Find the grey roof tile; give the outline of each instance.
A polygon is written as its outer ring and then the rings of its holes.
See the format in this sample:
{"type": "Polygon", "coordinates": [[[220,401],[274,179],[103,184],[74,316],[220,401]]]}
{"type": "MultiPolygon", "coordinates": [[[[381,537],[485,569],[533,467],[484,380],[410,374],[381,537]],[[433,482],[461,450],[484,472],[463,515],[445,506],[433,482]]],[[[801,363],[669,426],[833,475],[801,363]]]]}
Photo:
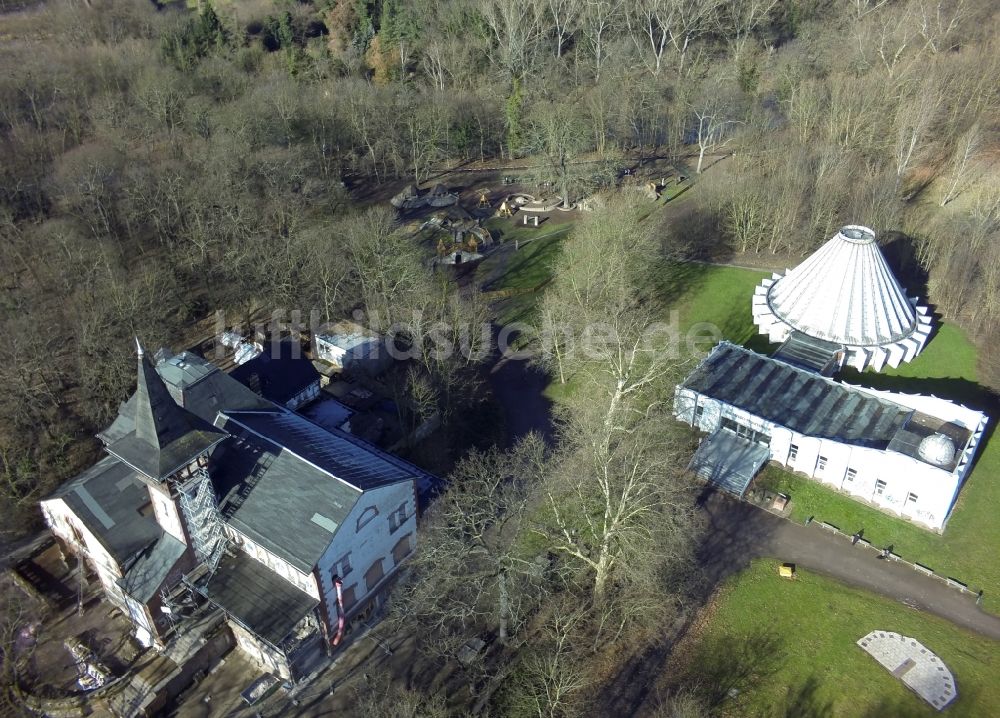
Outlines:
{"type": "Polygon", "coordinates": [[[203,590],[209,599],[258,636],[275,646],[280,644],[303,618],[318,605],[318,601],[308,594],[300,590],[259,562],[241,552],[234,555],[225,555],[203,590]]]}
{"type": "Polygon", "coordinates": [[[682,386],[737,407],[804,435],[828,438],[846,443],[883,448],[887,448],[895,435],[913,413],[910,409],[863,393],[856,389],[724,341],[687,377],[682,386]],[[768,377],[766,385],[753,377],[768,377]]]}
{"type": "Polygon", "coordinates": [[[158,540],[141,554],[118,583],[125,592],[140,602],[145,603],[154,597],[186,551],[186,545],[169,534],[163,532],[158,540]]]}
{"type": "Polygon", "coordinates": [[[151,511],[144,511],[150,501],[147,487],[142,482],[133,468],[110,456],[103,458],[94,465],[61,486],[50,498],[61,498],[119,563],[124,564],[155,542],[161,531],[151,511]]]}

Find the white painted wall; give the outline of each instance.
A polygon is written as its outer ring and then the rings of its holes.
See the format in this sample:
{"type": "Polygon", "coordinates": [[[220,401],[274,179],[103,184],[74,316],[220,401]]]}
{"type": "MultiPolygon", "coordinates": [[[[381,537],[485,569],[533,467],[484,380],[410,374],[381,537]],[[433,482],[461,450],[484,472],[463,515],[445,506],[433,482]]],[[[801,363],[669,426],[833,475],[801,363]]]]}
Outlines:
{"type": "Polygon", "coordinates": [[[314,575],[304,573],[293,566],[289,562],[264,548],[227,524],[223,527],[227,537],[231,543],[248,555],[266,566],[275,573],[317,600],[320,598],[314,575]]]}
{"type": "Polygon", "coordinates": [[[336,533],[330,546],[318,562],[316,576],[323,594],[323,605],[327,612],[325,619],[331,634],[336,631],[337,621],[336,594],[332,579],[335,574],[341,576],[344,590],[354,587],[357,608],[363,604],[369,593],[365,581],[365,574],[377,559],[383,559],[384,581],[394,573],[397,567],[393,559],[392,550],[401,537],[409,534],[411,550],[416,548],[416,501],[414,481],[395,484],[364,492],[336,533]],[[392,532],[391,516],[401,505],[405,505],[405,520],[392,532]],[[358,521],[369,507],[376,507],[379,514],[358,529],[358,521]],[[344,576],[339,562],[348,553],[351,570],[344,576]]]}
{"type": "Polygon", "coordinates": [[[318,377],[316,381],[310,384],[298,394],[286,402],[286,407],[290,409],[294,410],[316,399],[320,393],[320,380],[318,377]]]}
{"type": "Polygon", "coordinates": [[[122,571],[116,560],[103,545],[61,498],[40,502],[44,518],[53,533],[76,550],[79,555],[88,560],[96,572],[110,600],[127,613],[128,610],[124,595],[117,583],[122,576],[122,571]]]}
{"type": "MultiPolygon", "coordinates": [[[[826,485],[935,530],[943,529],[959,489],[972,462],[964,461],[952,473],[912,457],[895,452],[845,444],[827,439],[806,436],[685,388],[677,388],[674,409],[678,419],[709,433],[717,430],[723,417],[770,434],[771,459],[826,485]],[[858,472],[852,482],[847,479],[848,468],[858,472]],[[791,459],[790,449],[793,444],[797,446],[797,456],[791,459]],[[819,468],[819,457],[826,457],[825,468],[819,468]],[[878,480],[886,484],[879,493],[878,480]],[[916,501],[908,501],[909,494],[916,495],[916,501]],[[702,407],[699,417],[696,406],[702,407]]],[[[945,402],[959,410],[949,415],[966,421],[981,420],[968,452],[974,452],[985,424],[982,414],[945,402]]],[[[940,416],[940,400],[932,397],[908,397],[913,401],[906,406],[930,413],[929,409],[937,409],[936,415],[940,416]]],[[[871,392],[894,402],[898,395],[884,392],[871,392]]]]}
{"type": "Polygon", "coordinates": [[[158,487],[148,485],[148,492],[153,505],[154,513],[157,522],[164,531],[183,543],[187,546],[187,541],[179,509],[175,499],[170,496],[169,489],[165,484],[158,487]]]}

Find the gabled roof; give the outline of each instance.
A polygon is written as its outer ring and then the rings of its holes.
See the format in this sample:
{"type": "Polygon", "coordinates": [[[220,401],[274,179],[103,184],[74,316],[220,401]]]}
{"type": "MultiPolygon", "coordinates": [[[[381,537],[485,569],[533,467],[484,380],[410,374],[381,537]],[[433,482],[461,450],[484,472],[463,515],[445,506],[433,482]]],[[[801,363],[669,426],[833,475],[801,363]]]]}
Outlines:
{"type": "Polygon", "coordinates": [[[337,432],[331,433],[293,412],[286,411],[278,413],[248,412],[223,412],[216,422],[233,438],[213,454],[215,487],[223,497],[220,508],[226,521],[238,531],[304,572],[311,571],[364,491],[395,483],[412,481],[423,477],[425,473],[401,460],[393,460],[375,448],[337,432]]]}
{"type": "Polygon", "coordinates": [[[107,451],[152,479],[161,480],[209,449],[224,438],[225,434],[204,420],[177,405],[153,366],[139,347],[137,390],[131,407],[133,425],[131,431],[115,439],[106,446],[107,451]]]}
{"type": "Polygon", "coordinates": [[[865,227],[851,225],[842,228],[838,233],[804,261],[772,284],[767,294],[767,301],[775,316],[794,329],[814,337],[848,346],[870,346],[898,342],[913,333],[918,327],[914,307],[889,268],[875,240],[875,232],[865,227]]]}
{"type": "Polygon", "coordinates": [[[830,439],[841,443],[891,451],[909,456],[950,472],[957,467],[960,456],[945,464],[930,461],[919,453],[920,441],[936,433],[944,434],[963,451],[973,437],[973,431],[983,418],[981,414],[973,413],[974,422],[971,428],[958,423],[959,407],[944,400],[932,399],[939,409],[951,409],[950,415],[936,416],[903,403],[915,398],[888,392],[876,392],[833,380],[727,342],[721,342],[682,383],[682,387],[733,406],[802,435],[830,439]]]}
{"type": "Polygon", "coordinates": [[[329,546],[334,536],[362,494],[362,490],[343,482],[274,441],[249,430],[240,422],[222,413],[217,421],[232,437],[212,455],[217,467],[212,476],[218,491],[223,494],[220,509],[225,521],[242,534],[305,573],[309,573],[329,546]]]}
{"type": "Polygon", "coordinates": [[[908,408],[882,400],[857,389],[723,341],[709,355],[685,380],[682,386],[703,395],[719,400],[803,435],[826,438],[845,443],[885,449],[913,412],[908,408]]]}
{"type": "Polygon", "coordinates": [[[422,471],[407,462],[391,456],[345,432],[326,429],[293,412],[287,411],[278,413],[248,412],[225,412],[228,416],[257,435],[265,437],[282,446],[334,477],[361,490],[369,490],[377,487],[412,479],[422,471]]]}
{"type": "MultiPolygon", "coordinates": [[[[275,344],[266,345],[264,351],[256,357],[233,369],[230,376],[234,379],[266,399],[284,406],[312,384],[319,383],[320,375],[310,360],[306,358],[297,342],[288,337],[275,344]]],[[[235,410],[243,407],[231,406],[225,408],[235,410]]]]}
{"type": "Polygon", "coordinates": [[[161,533],[150,508],[144,512],[150,501],[147,487],[138,479],[136,470],[111,456],[104,458],[57,489],[49,498],[62,499],[85,526],[89,529],[121,566],[125,564],[156,541],[161,533]]]}

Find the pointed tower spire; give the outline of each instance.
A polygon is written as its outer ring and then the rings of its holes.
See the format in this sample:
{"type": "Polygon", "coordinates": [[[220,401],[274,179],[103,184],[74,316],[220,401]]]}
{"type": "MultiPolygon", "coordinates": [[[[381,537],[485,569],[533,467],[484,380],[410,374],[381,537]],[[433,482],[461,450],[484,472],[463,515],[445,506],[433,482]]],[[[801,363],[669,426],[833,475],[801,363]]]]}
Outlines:
{"type": "Polygon", "coordinates": [[[106,447],[109,452],[153,479],[161,480],[191,461],[224,437],[225,433],[178,405],[175,401],[136,337],[137,359],[137,385],[135,398],[133,430],[106,447]]]}

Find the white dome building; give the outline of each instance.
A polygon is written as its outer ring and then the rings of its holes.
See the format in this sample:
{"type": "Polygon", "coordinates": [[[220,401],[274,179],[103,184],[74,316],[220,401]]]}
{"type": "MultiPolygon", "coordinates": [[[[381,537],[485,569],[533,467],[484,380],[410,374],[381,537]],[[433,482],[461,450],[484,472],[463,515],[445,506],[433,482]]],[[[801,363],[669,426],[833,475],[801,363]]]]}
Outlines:
{"type": "Polygon", "coordinates": [[[947,435],[940,433],[935,433],[922,439],[918,446],[918,453],[921,458],[930,463],[940,466],[948,466],[954,462],[956,454],[956,447],[952,439],[947,435]]]}
{"type": "Polygon", "coordinates": [[[752,309],[754,322],[772,342],[795,341],[839,353],[839,364],[852,366],[860,370],[870,367],[878,372],[887,364],[892,367],[915,358],[922,349],[930,333],[931,323],[926,307],[918,306],[916,298],[908,298],[889,268],[876,242],[874,231],[864,226],[850,225],[840,229],[836,235],[795,268],[765,280],[756,288],[752,309]]]}

